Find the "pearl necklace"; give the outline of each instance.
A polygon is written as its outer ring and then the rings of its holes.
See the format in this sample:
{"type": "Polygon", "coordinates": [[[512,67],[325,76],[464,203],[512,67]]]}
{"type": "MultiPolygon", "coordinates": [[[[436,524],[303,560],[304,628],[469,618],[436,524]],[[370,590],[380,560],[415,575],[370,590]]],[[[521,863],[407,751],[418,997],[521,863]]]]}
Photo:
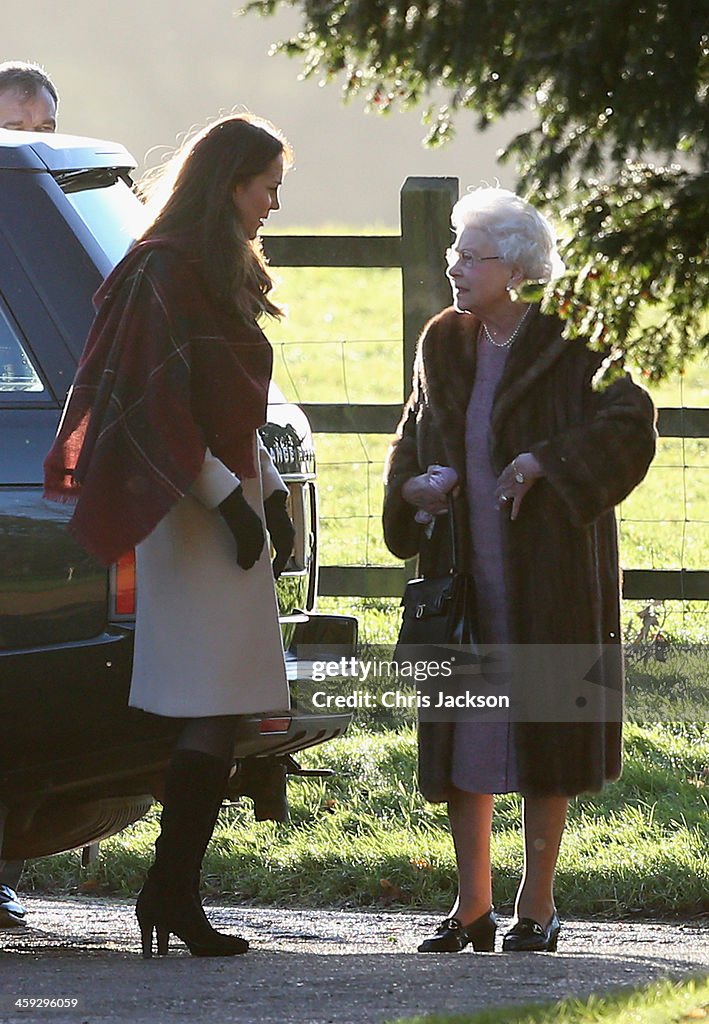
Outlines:
{"type": "Polygon", "coordinates": [[[495,347],[500,348],[506,348],[510,346],[517,336],[521,329],[532,306],[528,305],[510,336],[507,340],[501,343],[494,340],[489,331],[486,324],[482,323],[482,330],[487,341],[495,347]]]}

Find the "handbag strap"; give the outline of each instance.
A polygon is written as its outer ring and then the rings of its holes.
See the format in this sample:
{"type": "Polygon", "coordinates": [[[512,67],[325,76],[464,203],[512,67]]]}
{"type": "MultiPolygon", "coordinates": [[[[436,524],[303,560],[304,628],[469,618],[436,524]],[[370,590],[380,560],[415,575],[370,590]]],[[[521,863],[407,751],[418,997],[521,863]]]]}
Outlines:
{"type": "Polygon", "coordinates": [[[450,491],[448,494],[448,510],[449,538],[451,558],[451,574],[461,570],[460,559],[461,554],[460,547],[460,539],[456,521],[456,510],[455,499],[450,491]]]}

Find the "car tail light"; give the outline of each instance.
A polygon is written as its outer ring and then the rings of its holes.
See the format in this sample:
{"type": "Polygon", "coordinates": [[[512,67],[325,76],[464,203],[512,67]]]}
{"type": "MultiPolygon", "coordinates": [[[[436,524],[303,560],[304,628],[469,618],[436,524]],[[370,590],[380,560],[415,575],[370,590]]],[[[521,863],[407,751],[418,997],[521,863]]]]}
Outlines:
{"type": "Polygon", "coordinates": [[[291,719],[288,715],[283,717],[271,717],[260,720],[259,729],[260,733],[287,733],[291,724],[291,719]]]}
{"type": "Polygon", "coordinates": [[[130,551],[118,560],[114,568],[114,580],[113,595],[114,611],[117,616],[134,616],[136,609],[136,588],[135,551],[130,551]]]}

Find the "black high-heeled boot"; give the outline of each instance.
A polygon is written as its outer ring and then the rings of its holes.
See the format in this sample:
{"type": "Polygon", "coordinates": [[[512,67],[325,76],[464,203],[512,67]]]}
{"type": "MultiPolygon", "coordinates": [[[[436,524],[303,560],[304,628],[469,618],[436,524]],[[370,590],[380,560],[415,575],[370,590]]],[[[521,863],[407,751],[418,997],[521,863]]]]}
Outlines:
{"type": "Polygon", "coordinates": [[[195,886],[202,860],[213,830],[227,778],[227,767],[222,760],[199,751],[178,750],[172,759],[166,779],[160,835],[155,843],[155,859],[136,903],[136,914],[141,933],[142,953],[145,958],[152,957],[153,935],[157,935],[157,955],[167,955],[170,934],[177,935],[195,956],[231,956],[247,952],[249,942],[238,936],[226,935],[215,930],[204,914],[195,886]]]}

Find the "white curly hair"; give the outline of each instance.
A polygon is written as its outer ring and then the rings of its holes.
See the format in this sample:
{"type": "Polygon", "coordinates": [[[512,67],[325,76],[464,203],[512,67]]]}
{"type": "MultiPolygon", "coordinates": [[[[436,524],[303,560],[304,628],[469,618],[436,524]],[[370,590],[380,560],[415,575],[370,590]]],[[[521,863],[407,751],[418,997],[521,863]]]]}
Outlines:
{"type": "Polygon", "coordinates": [[[456,232],[472,225],[486,233],[494,243],[500,255],[505,262],[518,268],[527,281],[545,283],[561,275],[565,267],[558,253],[555,235],[547,219],[528,202],[509,190],[503,188],[486,186],[472,190],[457,201],[452,210],[451,221],[456,232]]]}

